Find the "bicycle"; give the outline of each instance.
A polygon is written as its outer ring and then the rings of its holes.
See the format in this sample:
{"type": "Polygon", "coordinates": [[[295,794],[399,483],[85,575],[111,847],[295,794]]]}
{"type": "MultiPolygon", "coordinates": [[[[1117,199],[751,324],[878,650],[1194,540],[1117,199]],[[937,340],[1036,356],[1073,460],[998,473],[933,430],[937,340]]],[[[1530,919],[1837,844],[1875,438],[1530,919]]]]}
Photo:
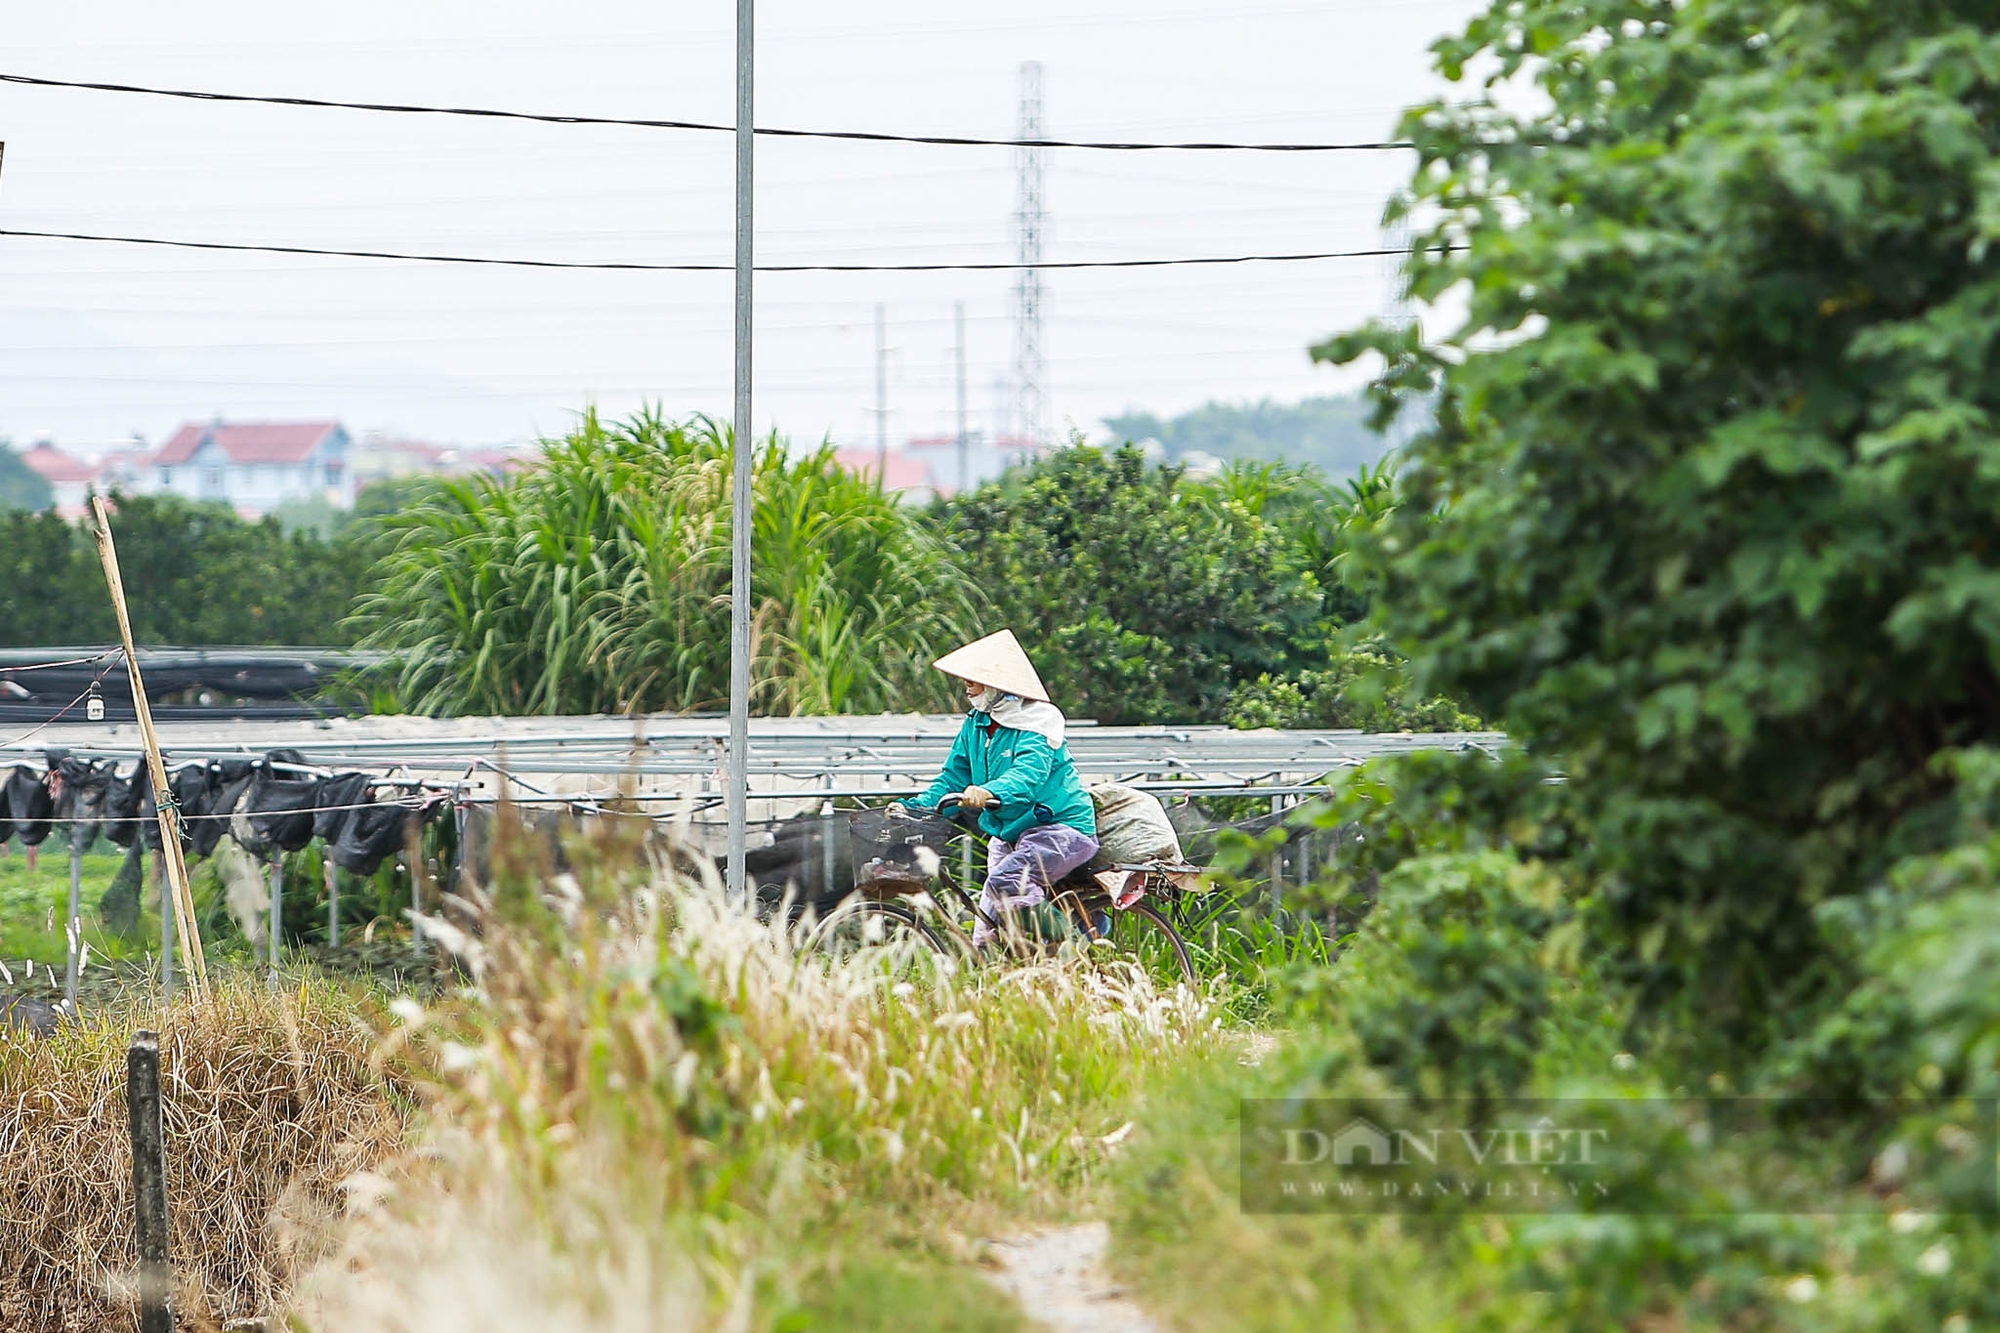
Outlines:
{"type": "Polygon", "coordinates": [[[938,956],[978,959],[967,923],[983,922],[1015,956],[1036,954],[1061,937],[1048,927],[1059,922],[1064,931],[1116,956],[1131,958],[1151,974],[1171,973],[1191,984],[1196,972],[1185,940],[1147,897],[1170,899],[1179,892],[1172,879],[1199,872],[1198,866],[1121,865],[1095,867],[1140,876],[1138,893],[1128,881],[1121,906],[1087,868],[1070,873],[1053,885],[1045,913],[991,916],[979,907],[977,887],[962,882],[951,868],[954,853],[973,830],[953,820],[884,809],[865,809],[849,814],[856,882],[854,892],[810,929],[807,947],[838,956],[873,948],[906,955],[919,949],[938,956]]]}

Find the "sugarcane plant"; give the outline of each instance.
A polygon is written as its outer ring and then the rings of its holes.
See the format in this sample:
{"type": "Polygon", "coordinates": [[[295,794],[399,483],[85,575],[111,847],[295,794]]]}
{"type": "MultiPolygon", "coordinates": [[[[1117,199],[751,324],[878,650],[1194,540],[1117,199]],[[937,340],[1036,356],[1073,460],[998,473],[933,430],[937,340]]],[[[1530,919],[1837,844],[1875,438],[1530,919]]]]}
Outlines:
{"type": "MultiPolygon", "coordinates": [[[[727,700],[730,555],[729,479],[734,445],[727,427],[702,416],[677,421],[650,409],[619,423],[586,411],[565,436],[545,442],[538,464],[515,477],[448,481],[402,514],[383,519],[389,542],[354,615],[366,643],[399,655],[398,703],[431,713],[562,714],[718,709],[727,700]]],[[[918,511],[903,506],[877,482],[839,468],[829,445],[794,451],[775,433],[754,444],[753,707],[767,714],[830,713],[943,706],[947,701],[928,661],[966,636],[978,591],[918,511]]]]}

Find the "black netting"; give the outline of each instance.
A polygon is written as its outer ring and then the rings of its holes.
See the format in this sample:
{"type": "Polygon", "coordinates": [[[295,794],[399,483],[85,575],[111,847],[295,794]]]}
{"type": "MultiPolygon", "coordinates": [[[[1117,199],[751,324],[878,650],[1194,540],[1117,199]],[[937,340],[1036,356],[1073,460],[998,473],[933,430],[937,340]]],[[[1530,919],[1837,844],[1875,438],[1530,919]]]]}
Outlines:
{"type": "Polygon", "coordinates": [[[320,786],[319,810],[313,815],[313,836],[328,842],[336,841],[353,811],[347,808],[364,802],[371,776],[361,772],[345,772],[325,779],[320,786]]]}
{"type": "Polygon", "coordinates": [[[6,786],[14,836],[27,846],[36,846],[46,840],[52,827],[54,799],[46,783],[45,775],[25,765],[17,765],[7,779],[6,786]]]}
{"type": "Polygon", "coordinates": [[[332,857],[337,867],[365,877],[373,875],[383,862],[404,848],[412,830],[423,817],[417,809],[394,802],[376,802],[353,812],[332,845],[332,857]]]}
{"type": "Polygon", "coordinates": [[[150,767],[141,759],[130,778],[113,777],[106,804],[106,837],[120,846],[131,847],[137,841],[148,850],[157,850],[161,844],[152,792],[150,767]]]}
{"type": "Polygon", "coordinates": [[[269,752],[263,759],[253,762],[251,780],[230,813],[229,834],[246,850],[259,858],[303,848],[312,838],[312,809],[316,805],[320,784],[316,778],[295,776],[296,769],[305,767],[304,758],[298,751],[281,749],[269,752]]]}
{"type": "Polygon", "coordinates": [[[54,820],[67,824],[70,848],[80,853],[96,841],[102,829],[115,771],[111,760],[87,760],[52,750],[49,755],[49,769],[54,779],[51,812],[54,820]]]}
{"type": "Polygon", "coordinates": [[[320,801],[324,784],[318,779],[292,779],[272,777],[259,782],[246,797],[247,820],[253,840],[264,849],[291,852],[304,848],[314,837],[314,808],[320,801]]]}

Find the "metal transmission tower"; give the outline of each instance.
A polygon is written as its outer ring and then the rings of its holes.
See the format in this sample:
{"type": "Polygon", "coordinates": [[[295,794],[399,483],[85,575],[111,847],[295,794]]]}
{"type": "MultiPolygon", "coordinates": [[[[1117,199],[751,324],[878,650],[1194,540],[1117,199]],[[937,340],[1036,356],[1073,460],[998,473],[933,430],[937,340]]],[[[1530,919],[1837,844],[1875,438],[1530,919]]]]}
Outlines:
{"type": "Polygon", "coordinates": [[[1401,219],[1384,230],[1383,249],[1388,252],[1383,256],[1380,267],[1387,293],[1383,318],[1386,323],[1402,329],[1416,322],[1416,316],[1410,299],[1409,280],[1402,268],[1413,244],[1413,230],[1407,219],[1401,219]]]}
{"type": "MultiPolygon", "coordinates": [[[[1413,244],[1414,232],[1407,219],[1401,219],[1385,230],[1383,248],[1394,253],[1384,255],[1381,266],[1387,290],[1381,321],[1398,329],[1409,329],[1419,324],[1419,318],[1410,297],[1410,280],[1402,269],[1413,244]]],[[[1383,432],[1385,448],[1396,449],[1409,442],[1423,426],[1425,412],[1416,404],[1405,404],[1402,410],[1383,432]]]]}
{"type": "MultiPolygon", "coordinates": [[[[1044,297],[1041,271],[1033,266],[1020,268],[1015,287],[1015,331],[1014,402],[1017,433],[1029,445],[1042,445],[1048,441],[1048,409],[1042,319],[1044,297]]],[[[1024,267],[1041,263],[1046,219],[1043,195],[1044,149],[1024,146],[1016,149],[1018,207],[1015,214],[1016,259],[1024,267]]],[[[1042,65],[1030,60],[1019,67],[1020,111],[1017,139],[1028,141],[1043,139],[1042,104],[1042,65]]]]}

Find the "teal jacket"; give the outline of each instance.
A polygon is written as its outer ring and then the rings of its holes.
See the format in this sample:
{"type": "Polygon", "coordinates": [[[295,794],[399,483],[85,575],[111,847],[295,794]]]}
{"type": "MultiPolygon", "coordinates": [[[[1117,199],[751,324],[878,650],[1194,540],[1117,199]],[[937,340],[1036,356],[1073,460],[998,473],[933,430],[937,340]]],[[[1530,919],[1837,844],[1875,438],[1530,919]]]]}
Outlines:
{"type": "Polygon", "coordinates": [[[925,808],[937,808],[943,799],[976,784],[992,792],[999,802],[981,813],[978,824],[988,835],[1011,843],[1036,825],[1061,824],[1096,837],[1095,808],[1075,769],[1066,745],[1053,746],[1039,733],[1000,726],[984,711],[969,711],[940,775],[915,802],[925,808]]]}

